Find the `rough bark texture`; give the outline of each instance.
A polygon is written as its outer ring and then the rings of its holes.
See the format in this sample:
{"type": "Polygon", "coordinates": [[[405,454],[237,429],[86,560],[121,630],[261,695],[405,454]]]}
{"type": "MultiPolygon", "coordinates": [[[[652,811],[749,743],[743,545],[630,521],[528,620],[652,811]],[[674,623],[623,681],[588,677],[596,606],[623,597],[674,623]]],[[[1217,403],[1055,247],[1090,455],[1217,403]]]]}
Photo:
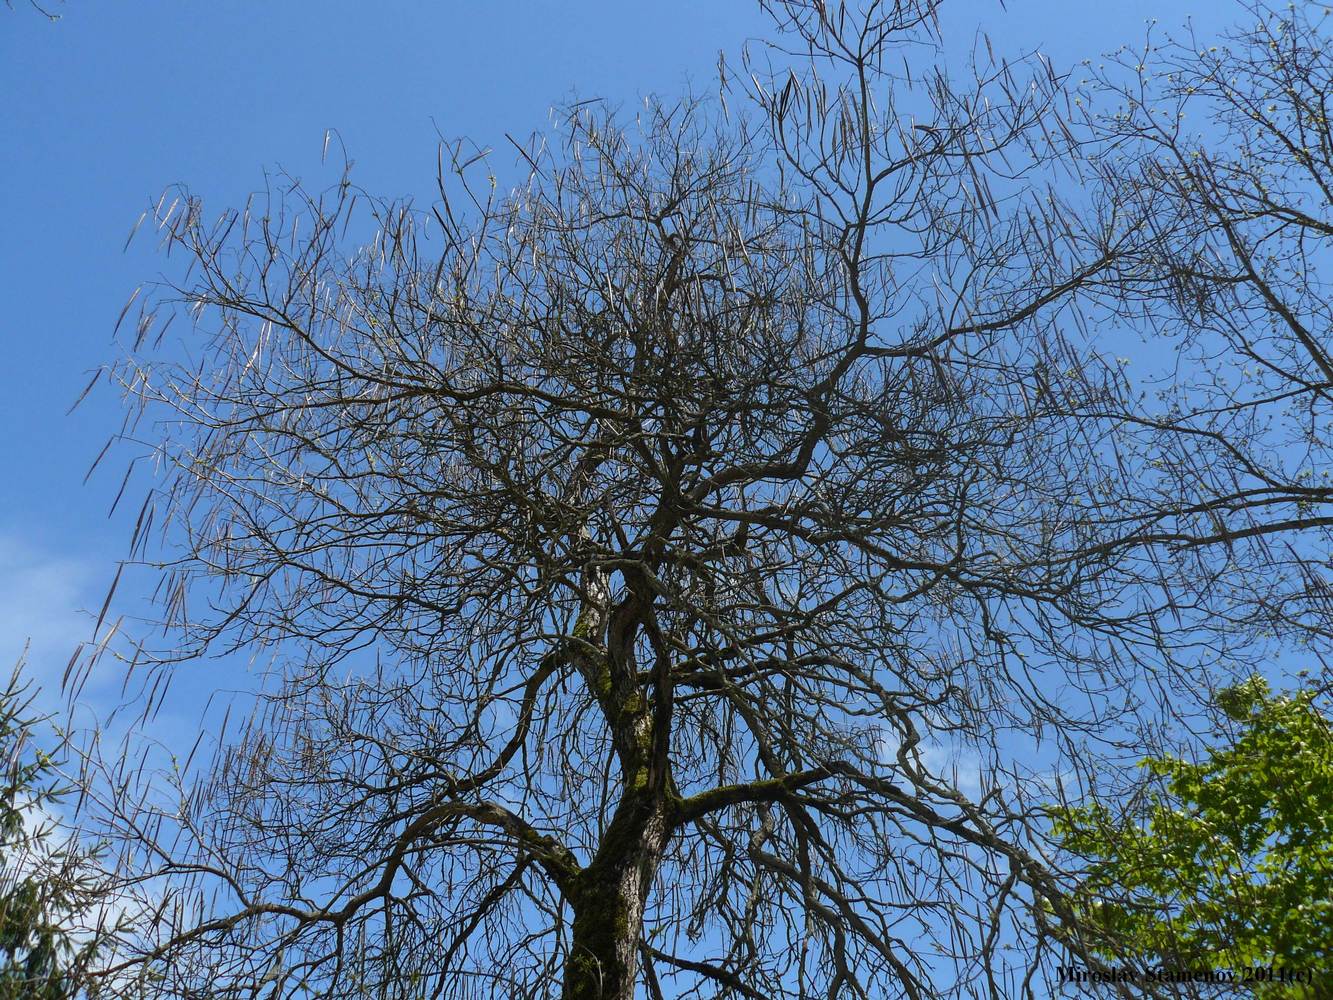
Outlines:
{"type": "Polygon", "coordinates": [[[623,801],[596,857],[579,878],[576,896],[572,946],[566,963],[562,997],[566,1000],[631,1000],[638,972],[638,955],[645,901],[659,864],[666,837],[667,825],[663,807],[652,795],[630,793],[623,801]]]}
{"type": "Polygon", "coordinates": [[[579,875],[568,900],[574,911],[573,938],[565,969],[562,996],[565,1000],[631,1000],[634,994],[645,904],[670,831],[666,740],[657,738],[669,724],[670,701],[669,684],[659,670],[655,699],[649,701],[634,657],[635,641],[640,632],[655,630],[651,599],[634,587],[610,610],[610,584],[603,571],[590,570],[585,579],[587,602],[573,633],[575,640],[596,650],[572,657],[589,688],[594,691],[612,736],[621,769],[621,797],[593,858],[579,875]]]}

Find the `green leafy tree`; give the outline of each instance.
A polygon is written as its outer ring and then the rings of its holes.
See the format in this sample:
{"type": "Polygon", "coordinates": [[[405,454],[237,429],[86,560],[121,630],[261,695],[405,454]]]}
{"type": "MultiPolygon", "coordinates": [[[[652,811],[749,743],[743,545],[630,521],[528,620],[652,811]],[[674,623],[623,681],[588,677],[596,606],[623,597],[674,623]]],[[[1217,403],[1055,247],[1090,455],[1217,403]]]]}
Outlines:
{"type": "Polygon", "coordinates": [[[0,1000],[62,1000],[80,995],[82,973],[97,954],[108,930],[104,917],[106,897],[90,863],[94,857],[52,819],[52,810],[69,790],[58,774],[56,760],[40,747],[35,733],[40,723],[16,671],[0,695],[0,861],[0,1000]]]}
{"type": "Polygon", "coordinates": [[[1088,860],[1087,876],[1075,908],[1096,917],[1088,923],[1103,957],[1119,963],[1135,960],[1186,968],[1230,966],[1234,969],[1272,966],[1307,972],[1315,983],[1265,981],[1255,985],[1259,996],[1326,997],[1333,963],[1333,729],[1310,689],[1289,696],[1272,694],[1265,680],[1257,676],[1219,693],[1215,703],[1229,721],[1230,738],[1197,764],[1170,755],[1142,761],[1151,790],[1121,813],[1100,802],[1055,809],[1055,830],[1065,847],[1088,860]]]}

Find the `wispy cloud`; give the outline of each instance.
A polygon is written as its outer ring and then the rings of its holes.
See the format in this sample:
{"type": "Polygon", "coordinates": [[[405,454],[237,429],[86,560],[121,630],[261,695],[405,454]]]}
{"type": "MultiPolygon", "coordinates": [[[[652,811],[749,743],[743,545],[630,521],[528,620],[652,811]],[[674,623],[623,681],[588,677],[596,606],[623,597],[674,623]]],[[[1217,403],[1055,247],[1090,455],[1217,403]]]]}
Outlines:
{"type": "Polygon", "coordinates": [[[86,610],[94,602],[97,576],[92,565],[84,560],[50,552],[21,539],[13,531],[0,531],[0,670],[6,670],[27,651],[25,675],[50,698],[57,694],[64,669],[80,643],[88,638],[92,630],[92,619],[86,610]]]}
{"type": "MultiPolygon", "coordinates": [[[[915,765],[927,774],[966,796],[974,798],[982,792],[982,759],[977,750],[958,741],[928,737],[916,745],[913,755],[915,765]]],[[[880,739],[880,750],[883,761],[891,766],[896,763],[901,742],[897,734],[887,731],[880,739]]]]}
{"type": "MultiPolygon", "coordinates": [[[[1,684],[15,664],[23,660],[21,678],[35,688],[34,708],[39,713],[54,713],[62,722],[60,682],[73,653],[91,637],[97,609],[105,598],[106,568],[89,560],[55,552],[22,538],[17,532],[0,529],[0,664],[1,684]]],[[[53,915],[77,943],[87,940],[97,929],[135,923],[152,912],[156,896],[146,887],[121,885],[113,872],[103,871],[87,850],[98,838],[87,839],[68,797],[53,801],[18,800],[22,826],[3,846],[4,863],[0,881],[28,878],[78,878],[87,886],[106,886],[83,905],[53,915]]],[[[52,734],[45,721],[37,721],[35,731],[39,744],[51,744],[52,734]]],[[[62,756],[57,765],[68,779],[73,762],[62,756]]]]}

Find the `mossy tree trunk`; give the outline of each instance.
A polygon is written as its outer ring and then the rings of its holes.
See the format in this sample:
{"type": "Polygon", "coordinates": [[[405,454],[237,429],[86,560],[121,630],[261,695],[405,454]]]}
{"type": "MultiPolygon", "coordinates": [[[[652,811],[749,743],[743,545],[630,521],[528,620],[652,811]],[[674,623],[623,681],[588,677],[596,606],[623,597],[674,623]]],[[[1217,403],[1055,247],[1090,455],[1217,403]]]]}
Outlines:
{"type": "Polygon", "coordinates": [[[668,752],[672,705],[668,655],[660,640],[651,597],[632,573],[627,575],[625,592],[614,600],[607,575],[593,570],[585,579],[589,599],[573,634],[578,647],[570,656],[597,700],[611,734],[621,773],[619,799],[612,817],[589,863],[581,870],[566,897],[573,911],[573,937],[564,972],[562,1000],[633,1000],[645,906],[672,828],[674,799],[668,752]],[[653,671],[640,672],[634,650],[639,637],[646,637],[657,654],[653,671]]]}
{"type": "Polygon", "coordinates": [[[631,1000],[634,995],[643,917],[647,896],[659,865],[667,833],[665,810],[647,794],[632,792],[625,796],[594,860],[581,872],[574,901],[573,943],[565,967],[562,1000],[631,1000]]]}

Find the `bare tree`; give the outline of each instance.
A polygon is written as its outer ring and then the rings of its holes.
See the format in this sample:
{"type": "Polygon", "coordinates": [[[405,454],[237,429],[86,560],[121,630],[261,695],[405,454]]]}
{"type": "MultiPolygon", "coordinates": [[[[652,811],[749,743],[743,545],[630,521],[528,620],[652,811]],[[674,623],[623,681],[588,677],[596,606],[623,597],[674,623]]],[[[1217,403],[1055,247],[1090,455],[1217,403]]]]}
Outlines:
{"type": "Polygon", "coordinates": [[[1032,995],[1057,921],[1065,947],[1080,947],[1056,869],[1042,860],[1026,794],[1035,773],[1129,732],[1148,675],[1178,680],[1201,655],[1244,643],[1243,629],[1222,627],[1227,562],[1161,528],[1162,505],[1118,447],[1134,405],[1121,369],[1079,331],[1135,301],[1160,301],[1152,201],[1118,185],[1059,197],[1053,181],[1084,162],[1082,141],[1061,117],[1061,80],[1043,63],[980,58],[964,83],[934,65],[933,3],[869,3],[861,8],[791,1],[769,5],[781,30],[711,102],[650,103],[630,124],[596,104],[567,109],[554,134],[517,148],[526,181],[505,195],[484,152],[457,145],[441,156],[439,201],[426,209],[375,199],[344,180],[320,194],[291,181],[210,222],[188,194],[159,208],[159,229],[191,261],[188,281],[149,297],[121,378],[151,424],[165,476],[138,518],[136,552],[159,522],[181,540],[160,589],[175,646],[139,655],[159,667],[238,647],[283,651],[281,681],[195,784],[183,768],[174,798],[107,770],[115,794],[90,792],[120,839],[126,881],[159,891],[150,927],[124,939],[104,985],[173,997],[309,996],[591,998],[1032,995]],[[195,322],[188,364],[147,348],[181,310],[195,322]],[[952,741],[980,762],[971,779],[939,756],[952,741]]]}
{"type": "Polygon", "coordinates": [[[1331,633],[1326,575],[1333,489],[1328,419],[1333,381],[1326,257],[1333,231],[1333,137],[1326,114],[1333,71],[1324,5],[1243,6],[1246,24],[1218,39],[1152,37],[1138,50],[1123,49],[1109,69],[1090,72],[1085,92],[1097,110],[1096,129],[1120,157],[1103,159],[1102,180],[1123,203],[1135,202],[1154,235],[1143,267],[1164,276],[1139,324],[1150,337],[1169,344],[1178,364],[1174,379],[1159,385],[1160,404],[1133,419],[1138,454],[1153,459],[1161,520],[1186,547],[1227,546],[1236,558],[1267,567],[1232,604],[1234,616],[1274,635],[1294,635],[1316,657],[1331,633]]]}
{"type": "MultiPolygon", "coordinates": [[[[1333,389],[1333,322],[1328,275],[1333,226],[1333,137],[1329,119],[1333,74],[1329,11],[1323,3],[1241,4],[1243,24],[1215,39],[1187,31],[1173,36],[1154,26],[1142,44],[1121,49],[1095,68],[1088,62],[1080,92],[1100,155],[1087,163],[1105,191],[1152,233],[1136,271],[1156,278],[1141,285],[1131,321],[1149,350],[1170,362],[1150,400],[1121,411],[1123,454],[1139,467],[1140,539],[1212,562],[1212,570],[1195,578],[1230,581],[1212,589],[1215,620],[1283,643],[1281,668],[1298,671],[1312,690],[1329,691],[1328,644],[1332,631],[1328,555],[1333,539],[1333,444],[1329,421],[1333,389]]],[[[1146,779],[1129,797],[1104,796],[1122,825],[1134,827],[1161,785],[1146,779]]],[[[1106,951],[1132,956],[1139,944],[1128,927],[1109,921],[1099,932],[1106,951]]],[[[1172,900],[1143,900],[1143,884],[1106,893],[1116,905],[1160,906],[1172,900]]],[[[1264,918],[1258,909],[1227,916],[1252,933],[1264,918]]],[[[1223,694],[1231,675],[1220,669],[1208,681],[1223,694]]],[[[1177,594],[1193,594],[1195,581],[1178,576],[1177,594]]],[[[1304,931],[1318,926],[1318,915],[1298,913],[1304,931]]],[[[1225,717],[1211,726],[1213,738],[1231,730],[1225,717]]],[[[1324,995],[1329,985],[1316,981],[1308,995],[1324,995]]],[[[1323,822],[1312,798],[1310,823],[1323,822]]]]}

